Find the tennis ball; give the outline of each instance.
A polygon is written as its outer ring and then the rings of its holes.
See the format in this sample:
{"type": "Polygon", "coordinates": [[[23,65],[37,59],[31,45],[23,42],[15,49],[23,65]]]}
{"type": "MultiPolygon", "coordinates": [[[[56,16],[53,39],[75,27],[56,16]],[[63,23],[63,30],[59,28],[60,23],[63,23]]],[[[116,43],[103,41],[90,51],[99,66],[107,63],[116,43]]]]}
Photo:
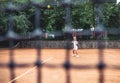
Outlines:
{"type": "Polygon", "coordinates": [[[50,9],[52,7],[49,5],[47,5],[47,8],[50,9]]]}

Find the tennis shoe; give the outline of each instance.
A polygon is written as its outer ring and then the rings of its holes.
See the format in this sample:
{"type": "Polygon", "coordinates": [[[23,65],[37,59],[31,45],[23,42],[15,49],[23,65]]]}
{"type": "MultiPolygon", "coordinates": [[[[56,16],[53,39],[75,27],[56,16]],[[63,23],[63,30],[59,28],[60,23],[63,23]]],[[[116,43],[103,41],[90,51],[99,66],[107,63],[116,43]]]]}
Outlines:
{"type": "Polygon", "coordinates": [[[76,57],[79,57],[79,55],[76,55],[76,57]]]}
{"type": "Polygon", "coordinates": [[[74,57],[77,55],[72,55],[74,57]]]}

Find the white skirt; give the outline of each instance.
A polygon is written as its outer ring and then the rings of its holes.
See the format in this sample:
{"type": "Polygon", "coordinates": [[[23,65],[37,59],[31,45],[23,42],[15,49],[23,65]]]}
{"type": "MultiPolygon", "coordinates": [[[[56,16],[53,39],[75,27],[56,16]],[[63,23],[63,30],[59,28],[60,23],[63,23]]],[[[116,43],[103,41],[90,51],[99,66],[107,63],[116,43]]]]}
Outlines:
{"type": "Polygon", "coordinates": [[[74,48],[73,46],[73,50],[77,50],[78,48],[76,45],[74,48]]]}

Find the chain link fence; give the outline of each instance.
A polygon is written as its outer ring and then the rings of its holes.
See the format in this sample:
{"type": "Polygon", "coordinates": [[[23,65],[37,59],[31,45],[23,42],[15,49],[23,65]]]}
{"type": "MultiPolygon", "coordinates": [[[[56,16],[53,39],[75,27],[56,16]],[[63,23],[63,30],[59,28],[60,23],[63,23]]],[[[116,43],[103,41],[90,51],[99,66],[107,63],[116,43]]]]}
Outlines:
{"type": "MultiPolygon", "coordinates": [[[[12,0],[9,0],[7,5],[6,9],[1,9],[1,12],[6,11],[9,13],[8,18],[8,31],[6,35],[4,36],[0,36],[0,41],[5,41],[6,39],[9,43],[9,51],[10,49],[9,57],[10,55],[10,60],[9,64],[1,64],[0,62],[0,68],[7,67],[9,67],[11,80],[12,80],[10,83],[16,83],[16,80],[13,80],[15,77],[15,71],[14,73],[15,67],[20,67],[22,68],[31,66],[31,64],[16,64],[14,61],[14,50],[13,45],[14,47],[14,41],[18,41],[25,40],[29,41],[29,39],[35,39],[39,38],[39,37],[44,35],[44,34],[41,29],[40,26],[40,10],[41,6],[46,6],[47,2],[46,5],[44,2],[44,4],[37,1],[38,0],[33,0],[24,5],[22,4],[16,7],[15,6],[12,2],[12,0]],[[34,23],[35,21],[35,27],[33,31],[33,32],[30,33],[26,35],[18,35],[18,34],[14,32],[13,24],[14,22],[13,18],[14,14],[14,12],[19,11],[21,11],[31,7],[32,6],[36,7],[35,8],[35,18],[34,23]]],[[[71,42],[69,38],[71,38],[71,33],[70,35],[68,31],[66,34],[66,39],[67,37],[66,41],[67,41],[65,45],[66,51],[66,61],[63,65],[64,70],[65,68],[66,78],[66,83],[71,83],[70,76],[71,78],[70,74],[70,70],[71,68],[80,69],[90,69],[97,68],[99,72],[99,83],[104,83],[104,72],[103,72],[106,67],[106,64],[105,66],[104,61],[103,50],[104,50],[101,45],[101,42],[98,42],[99,46],[100,46],[99,49],[99,61],[98,65],[94,67],[90,66],[85,66],[87,65],[83,66],[79,65],[80,66],[75,66],[70,64],[70,42],[71,42]]],[[[37,57],[36,61],[34,65],[36,66],[37,70],[37,83],[42,83],[41,75],[42,73],[41,69],[43,64],[42,63],[40,59],[41,55],[41,41],[39,40],[40,41],[36,43],[37,57]]],[[[70,0],[65,0],[65,2],[63,1],[61,1],[60,5],[65,5],[70,3],[70,0]]],[[[79,2],[79,0],[77,0],[76,2],[76,3],[72,3],[74,4],[78,4],[77,3],[77,1],[79,2]]],[[[51,4],[57,6],[53,3],[51,3],[51,4]]],[[[109,31],[111,32],[109,33],[115,33],[113,32],[109,31]]],[[[64,7],[68,7],[70,6],[66,6],[64,7]]],[[[84,1],[86,0],[81,0],[84,1]]],[[[68,22],[70,21],[65,21],[68,22]]]]}

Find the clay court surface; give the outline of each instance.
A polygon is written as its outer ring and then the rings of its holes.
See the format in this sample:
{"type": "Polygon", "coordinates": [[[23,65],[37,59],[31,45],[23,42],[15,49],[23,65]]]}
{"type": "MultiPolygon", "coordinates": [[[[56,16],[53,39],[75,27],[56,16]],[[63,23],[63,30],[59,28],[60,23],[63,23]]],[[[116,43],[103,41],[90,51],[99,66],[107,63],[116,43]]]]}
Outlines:
{"type": "MultiPolygon", "coordinates": [[[[120,49],[101,49],[103,50],[95,49],[80,49],[78,50],[79,54],[79,57],[72,57],[72,50],[60,49],[41,49],[39,53],[40,53],[40,57],[39,57],[43,64],[40,70],[41,74],[40,72],[41,77],[39,78],[38,78],[38,68],[34,65],[36,61],[38,56],[37,51],[36,49],[15,49],[13,52],[13,59],[16,64],[30,64],[30,66],[26,67],[15,67],[14,69],[14,73],[15,75],[13,79],[15,82],[16,83],[38,83],[38,79],[40,79],[40,82],[42,83],[120,83],[120,49]],[[68,72],[66,72],[66,70],[63,66],[67,58],[65,57],[69,55],[69,57],[68,59],[72,65],[68,72]],[[106,66],[101,74],[97,67],[100,61],[104,62],[106,66]],[[104,81],[100,82],[100,77],[104,81]],[[102,78],[101,76],[102,74],[102,78]]],[[[12,80],[10,76],[11,74],[9,67],[0,67],[0,83],[12,83],[11,80],[12,80]]],[[[0,49],[0,64],[8,64],[10,61],[10,54],[8,49],[0,49]]]]}

